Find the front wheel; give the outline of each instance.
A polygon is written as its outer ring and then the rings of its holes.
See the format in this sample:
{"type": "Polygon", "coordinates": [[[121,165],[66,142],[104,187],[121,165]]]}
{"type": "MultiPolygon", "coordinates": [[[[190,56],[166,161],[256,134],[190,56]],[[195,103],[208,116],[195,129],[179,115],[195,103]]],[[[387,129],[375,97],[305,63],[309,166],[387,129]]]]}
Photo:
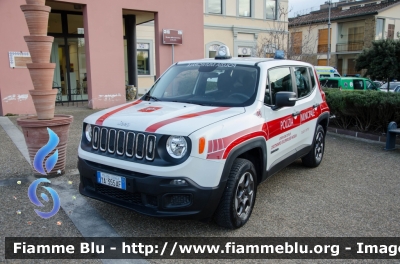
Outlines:
{"type": "Polygon", "coordinates": [[[214,218],[217,224],[223,227],[234,229],[239,228],[245,224],[250,217],[255,202],[257,183],[257,175],[253,163],[248,160],[239,158],[235,160],[231,169],[226,188],[219,205],[214,216],[214,218]]]}
{"type": "Polygon", "coordinates": [[[322,160],[324,154],[325,142],[325,132],[322,126],[318,124],[313,142],[312,148],[308,154],[302,158],[302,162],[304,166],[315,168],[313,167],[318,167],[322,160]]]}

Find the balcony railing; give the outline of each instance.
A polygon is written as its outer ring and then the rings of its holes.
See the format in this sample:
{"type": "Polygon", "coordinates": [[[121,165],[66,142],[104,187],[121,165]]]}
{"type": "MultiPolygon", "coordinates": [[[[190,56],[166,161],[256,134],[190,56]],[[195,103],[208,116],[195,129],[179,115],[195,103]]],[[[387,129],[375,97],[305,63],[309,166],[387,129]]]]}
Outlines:
{"type": "Polygon", "coordinates": [[[336,45],[336,52],[357,51],[361,51],[363,49],[364,45],[364,41],[358,41],[356,42],[340,43],[336,45]]]}

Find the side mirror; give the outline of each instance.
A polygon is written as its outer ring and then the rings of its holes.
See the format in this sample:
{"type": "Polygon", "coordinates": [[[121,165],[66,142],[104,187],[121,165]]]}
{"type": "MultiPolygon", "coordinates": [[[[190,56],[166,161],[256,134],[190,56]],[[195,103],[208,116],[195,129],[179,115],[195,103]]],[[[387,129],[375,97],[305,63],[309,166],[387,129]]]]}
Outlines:
{"type": "Polygon", "coordinates": [[[272,110],[276,110],[283,107],[291,107],[295,105],[297,100],[296,93],[292,92],[277,92],[275,96],[275,106],[273,106],[272,110]]]}

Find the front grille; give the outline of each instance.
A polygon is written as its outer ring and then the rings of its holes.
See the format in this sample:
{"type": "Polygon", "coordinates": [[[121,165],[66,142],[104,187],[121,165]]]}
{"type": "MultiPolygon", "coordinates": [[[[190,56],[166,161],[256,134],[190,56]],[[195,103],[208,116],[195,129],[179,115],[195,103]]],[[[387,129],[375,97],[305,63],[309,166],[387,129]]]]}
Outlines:
{"type": "Polygon", "coordinates": [[[100,150],[104,152],[105,150],[106,152],[107,140],[108,140],[107,135],[107,130],[106,128],[102,128],[100,134],[100,150]]]}
{"type": "Polygon", "coordinates": [[[129,158],[135,157],[137,159],[144,159],[151,161],[155,159],[156,143],[157,139],[155,135],[148,135],[141,133],[127,132],[123,130],[119,130],[102,127],[94,126],[93,128],[92,149],[111,154],[115,154],[118,156],[125,156],[129,158]]]}
{"type": "Polygon", "coordinates": [[[108,142],[108,152],[113,154],[114,152],[115,154],[115,150],[116,146],[115,147],[116,141],[116,130],[114,129],[109,129],[108,142]]]}
{"type": "Polygon", "coordinates": [[[96,191],[102,194],[110,197],[128,202],[134,204],[139,205],[143,205],[141,193],[137,192],[133,193],[104,185],[100,184],[96,184],[96,191]]]}
{"type": "Polygon", "coordinates": [[[93,149],[97,150],[99,146],[99,142],[100,128],[98,127],[94,127],[93,130],[93,141],[92,145],[93,149]]]}

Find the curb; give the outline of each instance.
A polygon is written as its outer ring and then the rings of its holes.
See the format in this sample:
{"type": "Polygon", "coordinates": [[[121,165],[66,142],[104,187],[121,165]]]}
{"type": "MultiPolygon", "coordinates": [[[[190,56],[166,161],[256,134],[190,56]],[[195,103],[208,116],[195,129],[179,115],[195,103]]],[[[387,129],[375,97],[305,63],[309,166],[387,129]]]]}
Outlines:
{"type": "MultiPolygon", "coordinates": [[[[359,132],[348,130],[336,128],[328,127],[327,131],[335,134],[344,135],[357,138],[370,140],[380,142],[386,143],[386,136],[384,135],[381,136],[377,135],[370,134],[359,132]]],[[[399,145],[400,145],[400,138],[398,135],[396,139],[396,144],[399,145]]]]}

